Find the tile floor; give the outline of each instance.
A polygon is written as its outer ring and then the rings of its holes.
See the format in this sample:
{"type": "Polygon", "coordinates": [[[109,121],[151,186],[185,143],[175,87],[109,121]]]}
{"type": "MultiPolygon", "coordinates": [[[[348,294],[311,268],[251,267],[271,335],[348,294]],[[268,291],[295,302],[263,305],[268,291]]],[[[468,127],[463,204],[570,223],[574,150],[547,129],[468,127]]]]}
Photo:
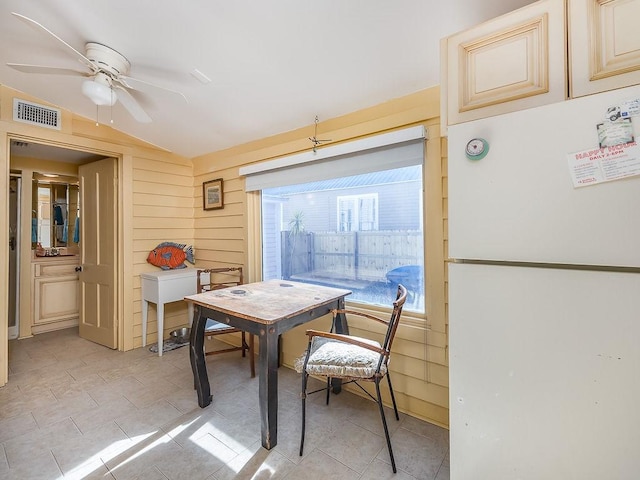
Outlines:
{"type": "Polygon", "coordinates": [[[0,479],[143,479],[148,480],[185,479],[193,480],[262,479],[350,479],[449,480],[448,431],[406,415],[396,422],[390,409],[387,414],[398,471],[395,476],[392,472],[376,404],[346,391],[333,397],[329,406],[324,405],[323,394],[313,395],[307,402],[307,432],[304,457],[298,455],[300,428],[300,376],[284,366],[279,372],[279,418],[278,445],[269,452],[261,447],[258,405],[258,378],[250,379],[248,364],[234,353],[207,358],[214,400],[205,410],[198,407],[186,346],[159,356],[142,348],[127,352],[116,352],[79,338],[75,328],[9,342],[10,368],[9,383],[0,389],[0,479]]]}

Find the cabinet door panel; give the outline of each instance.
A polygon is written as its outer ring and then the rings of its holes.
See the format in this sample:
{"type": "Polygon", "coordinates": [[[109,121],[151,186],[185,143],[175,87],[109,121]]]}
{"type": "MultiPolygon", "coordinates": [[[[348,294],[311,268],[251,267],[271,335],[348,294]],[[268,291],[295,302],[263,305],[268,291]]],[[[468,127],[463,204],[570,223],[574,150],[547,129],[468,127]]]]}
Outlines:
{"type": "Polygon", "coordinates": [[[446,41],[446,83],[448,124],[454,124],[564,100],[566,96],[565,10],[563,0],[543,0],[450,37],[446,41]]]}
{"type": "Polygon", "coordinates": [[[34,324],[47,323],[78,316],[78,280],[76,275],[72,276],[60,277],[40,277],[35,279],[35,307],[34,324]]]}
{"type": "Polygon", "coordinates": [[[640,18],[640,0],[569,0],[571,76],[571,96],[576,97],[633,85],[640,84],[640,30],[637,23],[640,18]]]}

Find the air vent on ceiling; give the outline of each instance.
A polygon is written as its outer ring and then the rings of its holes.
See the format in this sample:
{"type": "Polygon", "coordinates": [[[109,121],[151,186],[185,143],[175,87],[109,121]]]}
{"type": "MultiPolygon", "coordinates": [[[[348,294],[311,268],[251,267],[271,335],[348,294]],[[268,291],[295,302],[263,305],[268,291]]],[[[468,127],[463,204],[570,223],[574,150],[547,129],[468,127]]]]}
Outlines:
{"type": "Polygon", "coordinates": [[[58,130],[61,130],[61,110],[41,105],[16,98],[14,98],[13,111],[13,120],[16,121],[58,130]]]}

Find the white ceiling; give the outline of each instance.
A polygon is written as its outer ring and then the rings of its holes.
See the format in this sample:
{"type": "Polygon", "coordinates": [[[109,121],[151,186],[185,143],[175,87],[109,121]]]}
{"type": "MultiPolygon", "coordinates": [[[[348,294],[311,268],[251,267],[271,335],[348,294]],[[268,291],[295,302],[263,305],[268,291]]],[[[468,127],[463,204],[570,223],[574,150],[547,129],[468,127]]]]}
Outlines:
{"type": "Polygon", "coordinates": [[[6,62],[82,68],[75,58],[53,38],[10,15],[14,11],[39,22],[82,53],[87,40],[104,44],[123,54],[132,64],[130,76],[183,92],[189,103],[176,95],[152,88],[135,95],[154,121],[148,124],[136,123],[118,102],[112,109],[100,107],[97,120],[107,124],[112,117],[116,129],[189,158],[308,125],[312,128],[316,114],[322,121],[439,84],[439,39],[527,4],[532,0],[269,0],[192,0],[181,2],[173,0],[1,0],[0,5],[0,83],[95,120],[96,108],[81,92],[82,77],[22,73],[6,66],[6,62]],[[204,85],[190,74],[196,68],[213,81],[204,85]]]}

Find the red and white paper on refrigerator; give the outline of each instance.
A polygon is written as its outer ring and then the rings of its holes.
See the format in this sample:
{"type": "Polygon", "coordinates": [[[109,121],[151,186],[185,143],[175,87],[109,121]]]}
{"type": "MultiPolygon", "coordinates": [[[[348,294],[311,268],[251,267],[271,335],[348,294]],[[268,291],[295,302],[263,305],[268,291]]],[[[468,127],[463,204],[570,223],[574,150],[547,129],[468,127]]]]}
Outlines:
{"type": "Polygon", "coordinates": [[[640,175],[640,146],[635,142],[630,143],[591,149],[573,153],[567,155],[571,177],[575,188],[616,180],[631,176],[640,175]]]}

